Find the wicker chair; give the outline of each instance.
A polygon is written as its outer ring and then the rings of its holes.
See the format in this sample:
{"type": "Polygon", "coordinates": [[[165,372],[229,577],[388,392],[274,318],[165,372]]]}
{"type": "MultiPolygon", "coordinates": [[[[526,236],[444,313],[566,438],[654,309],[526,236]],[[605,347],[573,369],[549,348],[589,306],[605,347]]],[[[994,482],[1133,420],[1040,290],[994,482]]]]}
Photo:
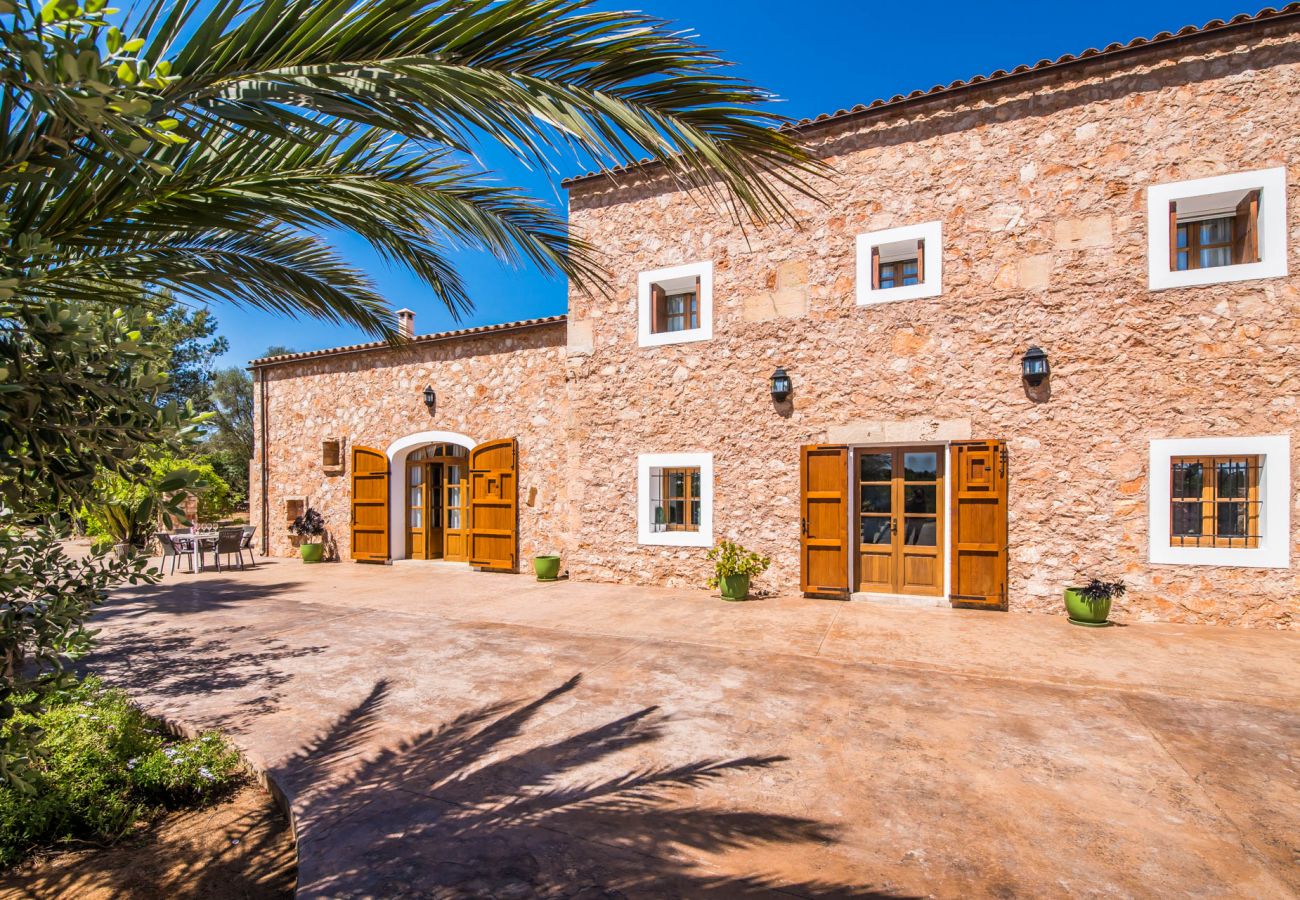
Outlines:
{"type": "Polygon", "coordinates": [[[245,568],[242,554],[243,536],[243,527],[233,527],[231,528],[222,528],[218,532],[215,544],[214,555],[218,572],[222,571],[222,556],[235,556],[238,560],[240,570],[245,568]]]}

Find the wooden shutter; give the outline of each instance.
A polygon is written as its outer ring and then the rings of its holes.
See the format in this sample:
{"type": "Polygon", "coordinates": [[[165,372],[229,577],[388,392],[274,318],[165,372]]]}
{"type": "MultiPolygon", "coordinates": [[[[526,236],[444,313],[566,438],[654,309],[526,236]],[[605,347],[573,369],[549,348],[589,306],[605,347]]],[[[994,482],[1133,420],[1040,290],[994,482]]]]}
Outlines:
{"type": "Polygon", "coordinates": [[[872,247],[871,252],[871,288],[877,291],[880,287],[880,264],[879,251],[877,247],[872,247]]]}
{"type": "Polygon", "coordinates": [[[924,240],[918,240],[917,247],[917,278],[918,284],[924,283],[925,279],[924,260],[925,249],[924,240]]]}
{"type": "Polygon", "coordinates": [[[849,592],[849,539],[848,526],[849,504],[848,447],[840,445],[815,445],[801,447],[801,585],[804,593],[845,597],[849,592]]]}
{"type": "Polygon", "coordinates": [[[951,540],[952,554],[950,599],[956,605],[1007,608],[1007,489],[1005,444],[1000,441],[968,441],[953,443],[950,475],[952,479],[951,540]]]}
{"type": "Polygon", "coordinates": [[[1237,206],[1234,225],[1233,260],[1234,264],[1259,262],[1258,233],[1258,219],[1260,192],[1256,190],[1248,193],[1237,206]]]}
{"type": "Polygon", "coordinates": [[[469,560],[471,565],[484,568],[514,570],[517,565],[517,503],[518,481],[517,442],[514,438],[486,442],[473,448],[469,455],[469,560]]]}
{"type": "Polygon", "coordinates": [[[661,333],[666,330],[667,296],[665,291],[659,284],[652,284],[650,289],[651,297],[651,333],[661,333]]]}
{"type": "Polygon", "coordinates": [[[1169,269],[1171,272],[1178,271],[1177,259],[1178,253],[1178,233],[1177,210],[1175,201],[1171,201],[1169,205],[1169,269]]]}
{"type": "Polygon", "coordinates": [[[387,455],[381,451],[362,446],[353,446],[351,453],[351,554],[354,561],[365,562],[387,561],[389,557],[389,467],[387,455]]]}

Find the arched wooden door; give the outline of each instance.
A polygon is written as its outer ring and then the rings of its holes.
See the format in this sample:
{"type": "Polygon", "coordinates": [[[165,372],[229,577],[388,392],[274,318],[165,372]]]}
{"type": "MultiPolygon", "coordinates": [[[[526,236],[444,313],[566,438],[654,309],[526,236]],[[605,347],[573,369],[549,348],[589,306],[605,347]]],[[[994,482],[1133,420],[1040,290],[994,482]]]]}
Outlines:
{"type": "Polygon", "coordinates": [[[517,442],[514,438],[484,442],[472,449],[469,458],[469,560],[471,565],[485,568],[513,570],[517,567],[518,543],[517,520],[518,465],[517,442]]]}
{"type": "Polygon", "coordinates": [[[354,561],[386,561],[389,557],[389,463],[385,453],[368,447],[353,446],[351,456],[351,554],[354,561]]]}

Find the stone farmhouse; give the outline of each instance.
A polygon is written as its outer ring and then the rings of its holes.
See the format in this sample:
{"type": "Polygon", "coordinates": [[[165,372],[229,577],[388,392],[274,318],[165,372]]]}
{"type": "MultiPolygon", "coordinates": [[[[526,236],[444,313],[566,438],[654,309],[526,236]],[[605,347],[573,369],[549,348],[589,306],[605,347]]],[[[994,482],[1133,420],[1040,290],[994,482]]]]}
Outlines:
{"type": "Polygon", "coordinates": [[[835,598],[1057,612],[1063,587],[1086,575],[1124,579],[1130,588],[1119,615],[1137,619],[1293,628],[1300,619],[1300,585],[1291,515],[1300,503],[1292,436],[1300,425],[1300,288],[1289,267],[1300,237],[1300,205],[1288,198],[1300,182],[1300,3],[858,106],[791,126],[838,173],[819,202],[796,200],[799,228],[738,226],[647,164],[567,180],[572,228],[606,253],[609,293],[570,292],[567,315],[418,337],[406,310],[407,343],[358,345],[254,361],[257,430],[252,506],[266,553],[293,553],[286,525],[309,504],[325,514],[341,560],[433,559],[489,569],[526,570],[533,554],[559,553],[572,579],[701,587],[710,571],[705,549],[728,537],[773,559],[757,588],[835,598]]]}

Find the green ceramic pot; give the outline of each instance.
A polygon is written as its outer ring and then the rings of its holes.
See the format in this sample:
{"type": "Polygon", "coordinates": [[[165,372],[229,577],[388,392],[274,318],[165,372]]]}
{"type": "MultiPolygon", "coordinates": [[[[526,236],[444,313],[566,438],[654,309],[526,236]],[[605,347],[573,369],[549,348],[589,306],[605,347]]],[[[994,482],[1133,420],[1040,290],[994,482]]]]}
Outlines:
{"type": "Polygon", "coordinates": [[[739,575],[719,576],[720,593],[724,600],[744,600],[748,597],[750,582],[750,575],[739,575]]]}
{"type": "Polygon", "coordinates": [[[323,543],[302,543],[299,548],[302,560],[306,563],[317,563],[323,561],[324,547],[323,543]]]}
{"type": "Polygon", "coordinates": [[[1109,624],[1108,618],[1111,607],[1111,599],[1092,601],[1086,599],[1081,595],[1082,588],[1074,587],[1065,589],[1064,596],[1068,617],[1072,623],[1089,626],[1101,626],[1109,624]]]}
{"type": "Polygon", "coordinates": [[[533,558],[537,581],[554,581],[558,579],[560,568],[561,558],[557,555],[540,555],[533,558]]]}

